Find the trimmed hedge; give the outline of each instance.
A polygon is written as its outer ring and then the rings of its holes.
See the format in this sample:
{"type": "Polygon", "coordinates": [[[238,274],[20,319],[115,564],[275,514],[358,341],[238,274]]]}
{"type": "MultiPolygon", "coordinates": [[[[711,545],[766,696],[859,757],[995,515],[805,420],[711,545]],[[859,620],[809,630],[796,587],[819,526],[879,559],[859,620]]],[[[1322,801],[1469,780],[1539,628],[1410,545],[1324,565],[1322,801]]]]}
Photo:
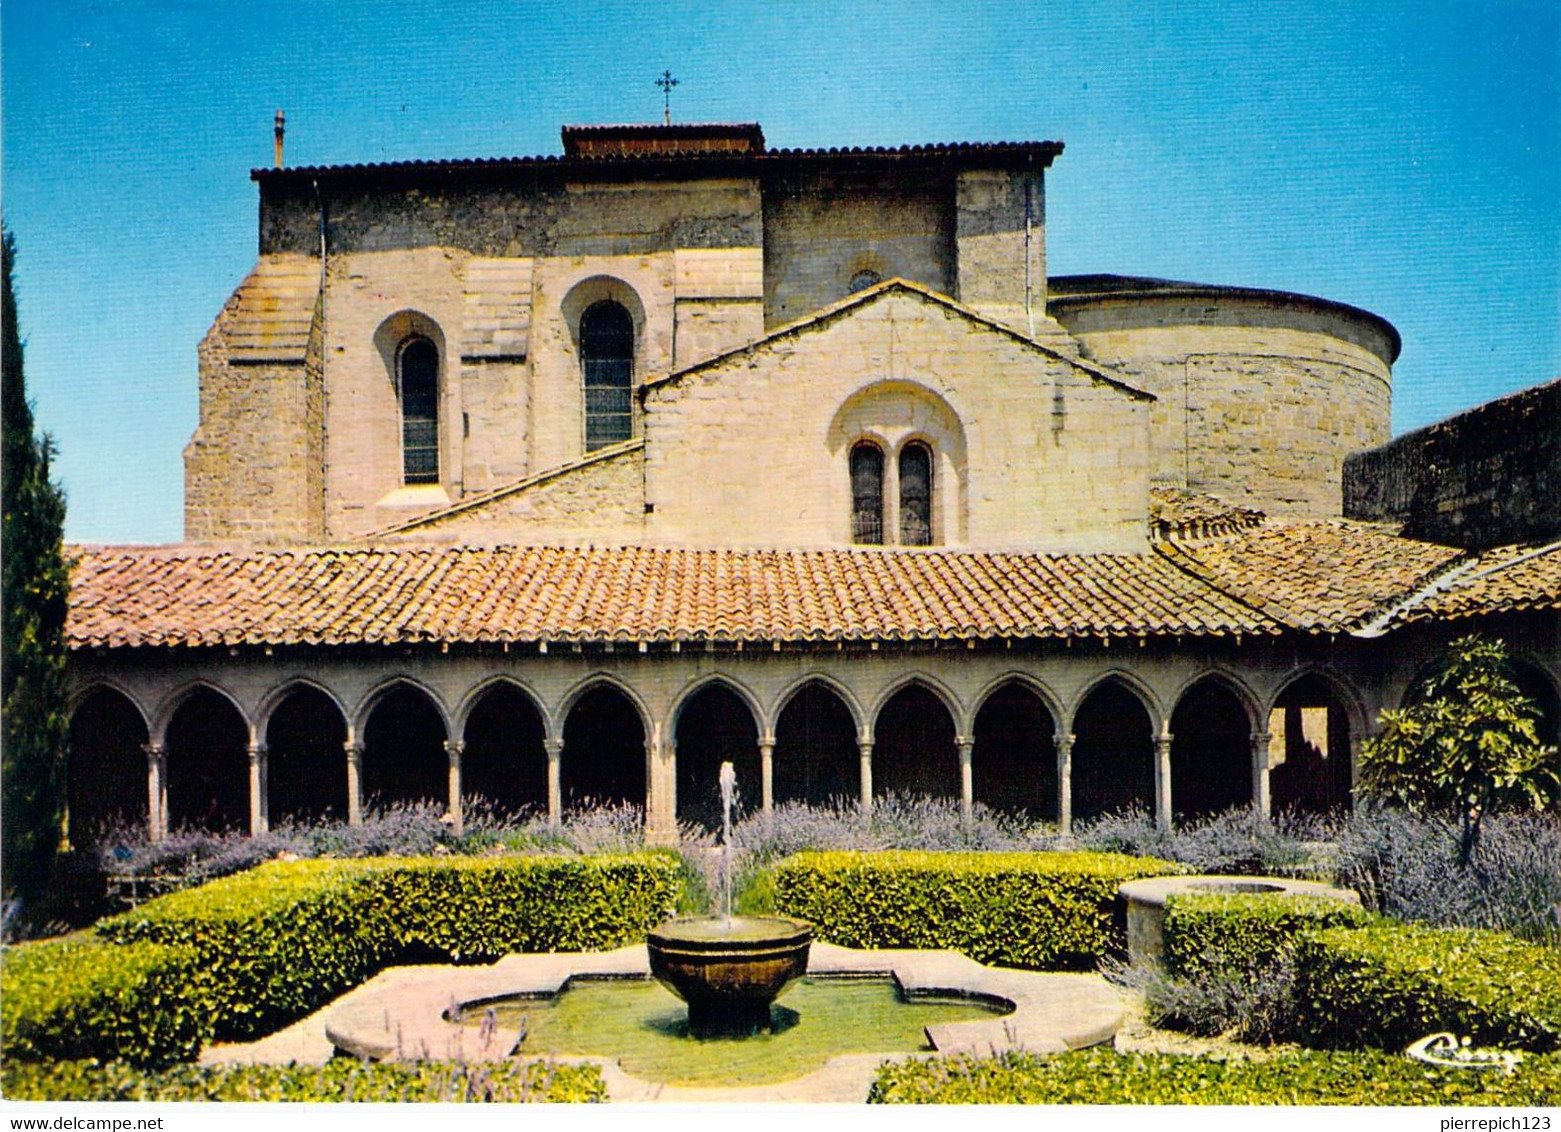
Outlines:
{"type": "Polygon", "coordinates": [[[855,948],[953,948],[983,963],[1046,969],[1088,969],[1122,940],[1113,913],[1117,888],[1127,880],[1186,872],[1182,866],[1159,860],[1104,853],[952,853],[948,852],[806,852],[778,863],[774,877],[776,911],[814,922],[822,939],[855,948]]]}
{"type": "Polygon", "coordinates": [[[7,1062],[0,1071],[0,1083],[7,1098],[14,1101],[127,1101],[150,1102],[200,1101],[317,1102],[540,1102],[589,1103],[606,1101],[608,1095],[598,1067],[591,1065],[563,1066],[540,1061],[510,1061],[479,1065],[431,1062],[374,1064],[339,1058],[321,1066],[250,1065],[217,1067],[178,1066],[158,1073],[139,1072],[125,1064],[78,1060],[44,1065],[7,1062]]]}
{"type": "Polygon", "coordinates": [[[1162,933],[1165,969],[1174,976],[1194,977],[1212,970],[1257,971],[1289,956],[1301,931],[1364,926],[1377,918],[1358,905],[1323,896],[1234,893],[1191,893],[1170,895],[1165,902],[1162,933]]]}
{"type": "Polygon", "coordinates": [[[1297,944],[1297,1000],[1306,1044],[1325,1047],[1370,1046],[1397,1050],[1432,1032],[1450,1031],[1473,1038],[1474,1043],[1542,1051],[1561,1050],[1561,950],[1532,944],[1498,932],[1441,928],[1386,922],[1362,929],[1333,929],[1303,936],[1297,944]]]}
{"type": "Polygon", "coordinates": [[[119,947],[85,936],[10,946],[0,956],[0,1045],[8,1059],[43,1060],[106,1056],[143,1066],[164,1065],[194,1057],[210,1033],[210,1016],[198,998],[187,994],[197,964],[195,950],[144,943],[119,947]]]}
{"type": "Polygon", "coordinates": [[[965,1056],[884,1064],[870,1089],[868,1103],[926,1104],[1371,1105],[1553,1105],[1561,1094],[1561,1056],[1527,1057],[1510,1076],[1500,1072],[1439,1069],[1403,1057],[1375,1051],[1350,1053],[1304,1051],[1258,1060],[1208,1058],[1166,1054],[1118,1054],[1105,1048],[1046,1057],[1020,1052],[985,1058],[965,1056]]]}
{"type": "Polygon", "coordinates": [[[616,857],[318,860],[271,863],[236,876],[163,897],[98,925],[97,936],[6,949],[0,1049],[11,1059],[121,1058],[144,1066],[191,1059],[205,1040],[247,1040],[291,1023],[390,964],[412,961],[484,962],[511,952],[610,948],[631,941],[674,912],[681,884],[678,860],[664,853],[616,857]]]}

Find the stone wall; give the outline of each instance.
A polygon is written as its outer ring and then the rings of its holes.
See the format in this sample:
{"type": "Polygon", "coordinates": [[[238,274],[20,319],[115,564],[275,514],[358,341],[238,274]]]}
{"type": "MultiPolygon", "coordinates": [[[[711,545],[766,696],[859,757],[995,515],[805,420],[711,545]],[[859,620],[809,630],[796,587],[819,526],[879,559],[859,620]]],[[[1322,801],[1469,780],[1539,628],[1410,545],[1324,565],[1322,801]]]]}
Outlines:
{"type": "Polygon", "coordinates": [[[933,528],[941,545],[1074,552],[1140,552],[1146,549],[1148,502],[1148,399],[918,291],[890,286],[830,316],[646,390],[646,504],[655,509],[646,534],[653,540],[722,546],[837,546],[850,544],[849,449],[867,437],[886,450],[886,526],[893,543],[894,456],[908,439],[922,440],[935,452],[933,528]]]}
{"type": "Polygon", "coordinates": [[[1403,522],[1405,536],[1474,549],[1561,538],[1561,383],[1561,379],[1508,396],[1403,436],[1374,449],[1353,454],[1344,464],[1344,514],[1354,518],[1403,522]]]}
{"type": "Polygon", "coordinates": [[[951,176],[943,175],[922,180],[890,182],[872,174],[801,172],[766,179],[763,192],[764,324],[771,328],[799,319],[848,295],[853,276],[870,270],[880,281],[899,276],[952,296],[957,285],[952,211],[954,190],[951,176]]]}
{"type": "Polygon", "coordinates": [[[1085,356],[1109,366],[1126,381],[1156,395],[1152,427],[1155,482],[1202,491],[1279,516],[1327,517],[1340,515],[1343,466],[1347,453],[1381,443],[1390,433],[1390,346],[1385,336],[1343,314],[1233,296],[1189,298],[1133,297],[1052,301],[1052,313],[1080,343],[1085,356]]]}
{"type": "Polygon", "coordinates": [[[642,442],[632,442],[552,472],[544,472],[517,485],[471,499],[376,541],[455,542],[477,545],[513,542],[546,545],[636,545],[645,542],[644,453],[642,442]]]}
{"type": "Polygon", "coordinates": [[[199,347],[199,425],[185,449],[185,539],[192,542],[295,543],[323,537],[323,439],[318,261],[280,255],[263,259],[234,292],[199,347]]]}

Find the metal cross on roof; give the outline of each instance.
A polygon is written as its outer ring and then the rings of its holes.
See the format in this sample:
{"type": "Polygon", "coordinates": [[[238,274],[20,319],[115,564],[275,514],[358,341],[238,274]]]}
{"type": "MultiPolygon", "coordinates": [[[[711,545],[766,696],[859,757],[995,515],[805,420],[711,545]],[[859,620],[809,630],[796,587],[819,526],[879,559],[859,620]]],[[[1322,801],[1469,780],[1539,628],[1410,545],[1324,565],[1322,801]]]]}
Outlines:
{"type": "Polygon", "coordinates": [[[655,84],[663,90],[664,96],[664,119],[666,125],[670,125],[670,92],[673,87],[679,84],[679,80],[674,77],[668,68],[659,79],[655,80],[655,84]]]}

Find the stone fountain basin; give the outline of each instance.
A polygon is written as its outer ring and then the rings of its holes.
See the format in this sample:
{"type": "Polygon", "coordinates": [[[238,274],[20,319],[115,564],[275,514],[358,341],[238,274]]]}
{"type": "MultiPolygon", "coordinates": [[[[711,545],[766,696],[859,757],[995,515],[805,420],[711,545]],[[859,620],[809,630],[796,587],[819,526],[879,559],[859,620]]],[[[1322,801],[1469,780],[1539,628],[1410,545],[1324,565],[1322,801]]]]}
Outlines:
{"type": "MultiPolygon", "coordinates": [[[[496,1062],[524,1050],[520,1033],[455,1024],[454,1019],[499,998],[562,993],[572,979],[649,978],[650,968],[645,944],[604,952],[511,955],[489,966],[420,966],[388,969],[337,1001],[313,1021],[334,1049],[359,1057],[394,1060],[447,1059],[496,1062]]],[[[816,941],[809,950],[808,974],[826,977],[891,976],[907,997],[970,997],[1013,1008],[1007,1016],[928,1027],[927,1036],[936,1052],[988,1054],[1013,1049],[1054,1053],[1112,1042],[1125,1013],[1118,991],[1097,974],[1047,973],[988,967],[953,951],[856,950],[816,941]]],[[[613,1101],[681,1100],[690,1101],[860,1103],[884,1054],[840,1056],[811,1076],[766,1086],[722,1089],[666,1086],[632,1078],[614,1063],[592,1058],[559,1058],[601,1065],[613,1101]]]]}
{"type": "Polygon", "coordinates": [[[806,922],[787,918],[739,916],[681,919],[663,923],[647,934],[647,948],[651,974],[665,987],[689,1005],[691,1021],[767,1017],[769,1005],[806,972],[813,927],[806,922]]]}

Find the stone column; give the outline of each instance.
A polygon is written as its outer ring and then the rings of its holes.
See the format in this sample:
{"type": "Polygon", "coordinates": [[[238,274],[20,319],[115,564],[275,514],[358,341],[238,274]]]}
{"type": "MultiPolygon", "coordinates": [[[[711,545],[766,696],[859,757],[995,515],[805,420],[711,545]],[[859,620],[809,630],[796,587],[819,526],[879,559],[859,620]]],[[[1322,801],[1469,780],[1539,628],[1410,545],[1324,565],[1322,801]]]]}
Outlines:
{"type": "Polygon", "coordinates": [[[1352,727],[1349,732],[1349,749],[1348,753],[1349,765],[1350,799],[1352,808],[1360,803],[1359,779],[1359,757],[1363,743],[1375,733],[1371,730],[1352,727]]]}
{"type": "Polygon", "coordinates": [[[1271,815],[1270,764],[1270,744],[1272,737],[1270,732],[1264,730],[1252,733],[1252,804],[1257,811],[1266,818],[1271,815]]]}
{"type": "Polygon", "coordinates": [[[555,829],[560,826],[562,813],[561,771],[561,760],[564,744],[563,738],[550,738],[545,741],[547,764],[547,808],[549,825],[555,829]]]}
{"type": "Polygon", "coordinates": [[[464,742],[460,740],[446,740],[444,746],[448,761],[448,818],[457,837],[464,832],[464,809],[462,797],[462,757],[464,750],[464,742]]]}
{"type": "Polygon", "coordinates": [[[142,746],[147,758],[148,782],[148,839],[155,842],[163,839],[167,832],[166,747],[160,743],[150,742],[142,746]]]}
{"type": "Polygon", "coordinates": [[[267,747],[264,743],[252,742],[247,746],[248,772],[249,823],[251,837],[268,832],[269,822],[267,787],[267,747]]]}
{"type": "Polygon", "coordinates": [[[1071,775],[1072,753],[1075,737],[1072,733],[1061,732],[1054,735],[1054,743],[1057,774],[1057,817],[1060,833],[1071,834],[1072,808],[1071,775]]]}
{"type": "Polygon", "coordinates": [[[961,736],[956,739],[961,780],[961,822],[967,830],[973,825],[973,770],[972,759],[974,742],[970,737],[961,736]]]}
{"type": "Polygon", "coordinates": [[[1173,737],[1168,733],[1164,733],[1154,740],[1155,763],[1154,768],[1155,812],[1156,824],[1159,829],[1169,831],[1172,824],[1171,763],[1171,753],[1173,737]]]}
{"type": "Polygon", "coordinates": [[[773,810],[773,753],[776,742],[772,736],[759,740],[759,747],[761,778],[761,810],[767,814],[773,810]]]}
{"type": "Polygon", "coordinates": [[[676,818],[676,782],[675,743],[661,740],[659,725],[655,725],[646,741],[647,776],[646,827],[647,842],[658,845],[675,845],[678,838],[676,818]]]}
{"type": "Polygon", "coordinates": [[[874,743],[872,739],[858,739],[860,775],[860,805],[864,818],[870,815],[873,802],[872,767],[872,752],[874,743]]]}
{"type": "Polygon", "coordinates": [[[362,787],[362,764],[364,749],[364,744],[350,737],[344,744],[346,760],[348,807],[347,818],[349,825],[361,825],[363,820],[362,809],[363,798],[362,787]]]}

